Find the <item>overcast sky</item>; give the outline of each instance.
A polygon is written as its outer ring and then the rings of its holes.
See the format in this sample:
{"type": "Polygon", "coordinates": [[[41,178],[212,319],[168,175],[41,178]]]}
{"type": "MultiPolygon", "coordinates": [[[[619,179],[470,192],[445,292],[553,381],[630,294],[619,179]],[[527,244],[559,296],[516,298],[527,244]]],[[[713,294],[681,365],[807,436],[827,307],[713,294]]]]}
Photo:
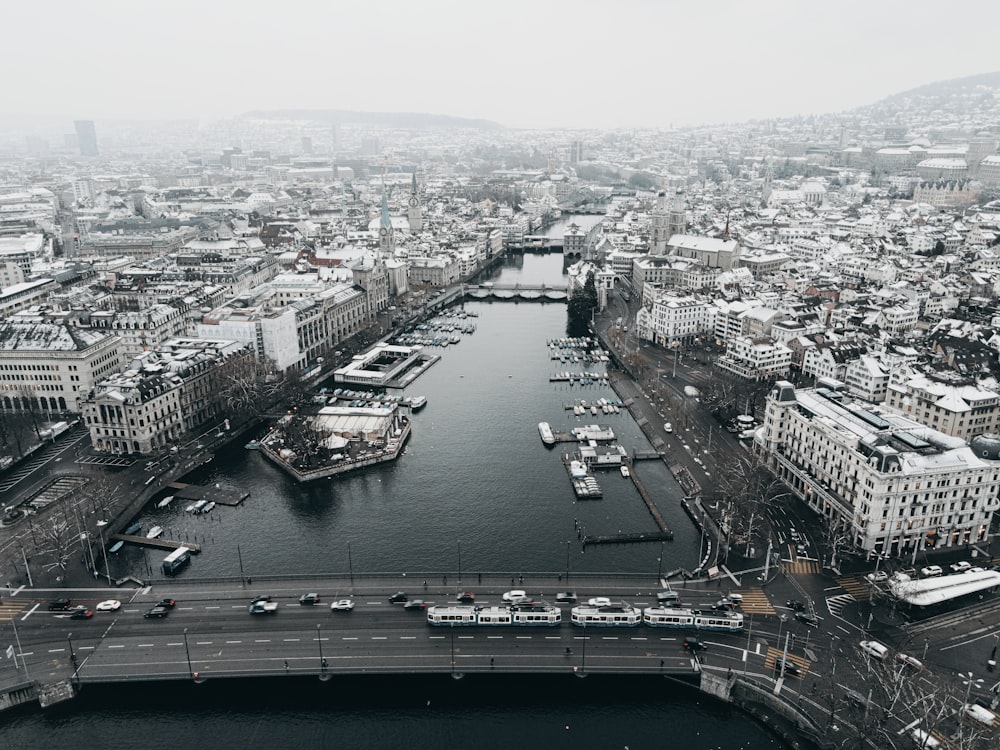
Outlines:
{"type": "Polygon", "coordinates": [[[1000,1],[954,0],[946,4],[924,0],[760,0],[601,0],[322,0],[313,3],[296,0],[175,0],[171,2],[50,0],[43,2],[4,0],[0,114],[63,115],[70,119],[223,118],[253,109],[306,108],[423,112],[491,119],[512,127],[657,127],[836,111],[851,108],[924,83],[1000,69],[1000,1]]]}

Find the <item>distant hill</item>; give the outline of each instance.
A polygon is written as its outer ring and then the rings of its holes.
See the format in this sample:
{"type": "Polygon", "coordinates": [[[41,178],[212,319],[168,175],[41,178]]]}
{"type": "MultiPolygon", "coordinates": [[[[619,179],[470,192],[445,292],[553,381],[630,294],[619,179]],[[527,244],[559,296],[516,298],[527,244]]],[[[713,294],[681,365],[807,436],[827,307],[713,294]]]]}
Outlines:
{"type": "Polygon", "coordinates": [[[243,117],[263,119],[279,119],[310,120],[329,123],[394,127],[412,129],[442,129],[463,128],[483,130],[502,130],[503,126],[493,121],[423,113],[368,112],[337,110],[289,109],[282,110],[260,110],[244,113],[243,117]]]}
{"type": "Polygon", "coordinates": [[[915,88],[888,96],[877,103],[897,103],[903,100],[917,98],[935,98],[944,100],[966,95],[972,90],[981,86],[993,89],[1000,89],[1000,70],[961,78],[950,79],[922,85],[915,88]]]}

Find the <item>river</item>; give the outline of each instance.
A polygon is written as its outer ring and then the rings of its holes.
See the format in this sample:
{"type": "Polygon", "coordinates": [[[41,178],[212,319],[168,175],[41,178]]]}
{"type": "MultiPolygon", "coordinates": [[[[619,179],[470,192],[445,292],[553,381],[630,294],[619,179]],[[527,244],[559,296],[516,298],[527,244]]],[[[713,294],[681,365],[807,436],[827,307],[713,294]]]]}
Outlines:
{"type": "MultiPolygon", "coordinates": [[[[443,359],[409,387],[407,393],[427,395],[428,405],[413,417],[414,433],[405,453],[396,463],[300,487],[256,453],[234,443],[188,481],[243,488],[252,494],[239,508],[219,506],[205,517],[184,513],[183,502],[147,511],[143,524],[164,526],[166,538],[197,540],[205,549],[182,575],[191,577],[301,573],[387,572],[564,571],[648,573],[696,563],[701,539],[678,505],[682,492],[661,461],[640,462],[636,469],[676,534],[659,561],[661,544],[580,548],[576,531],[578,524],[591,534],[657,529],[632,484],[616,471],[597,475],[605,494],[602,500],[576,501],[557,448],[547,450],[538,437],[537,422],[549,421],[556,429],[591,423],[610,424],[628,450],[649,448],[628,412],[579,419],[562,407],[568,401],[615,396],[608,387],[549,383],[549,374],[574,367],[550,360],[546,340],[565,335],[566,305],[550,303],[475,302],[464,304],[478,328],[456,345],[438,351],[443,359]]],[[[86,737],[108,747],[172,747],[206,743],[221,750],[261,746],[308,748],[343,747],[390,748],[472,743],[481,748],[508,748],[511,743],[572,748],[765,748],[779,745],[751,721],[694,692],[654,678],[591,677],[586,680],[546,678],[468,678],[459,683],[443,678],[349,678],[324,684],[304,679],[103,687],[87,687],[76,701],[56,709],[2,714],[4,747],[29,748],[86,737]]],[[[512,258],[496,277],[499,283],[564,284],[562,255],[525,255],[512,258]]],[[[158,576],[159,554],[132,550],[115,556],[113,572],[158,576]]],[[[571,217],[584,227],[601,217],[571,217]]]]}

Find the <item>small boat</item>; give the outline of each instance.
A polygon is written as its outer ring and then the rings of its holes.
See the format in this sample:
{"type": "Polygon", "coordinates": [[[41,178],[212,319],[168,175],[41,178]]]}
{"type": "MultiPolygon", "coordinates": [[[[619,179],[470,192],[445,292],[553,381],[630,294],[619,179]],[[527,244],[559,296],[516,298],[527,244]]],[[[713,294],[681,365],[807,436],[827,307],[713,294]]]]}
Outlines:
{"type": "Polygon", "coordinates": [[[202,513],[207,513],[211,511],[215,507],[216,503],[212,501],[207,502],[202,510],[202,513]]]}
{"type": "Polygon", "coordinates": [[[122,549],[124,542],[122,541],[118,541],[109,548],[110,553],[116,553],[122,549]]]}
{"type": "Polygon", "coordinates": [[[163,532],[163,528],[159,526],[153,526],[146,535],[146,538],[150,539],[154,539],[160,536],[163,532]]]}
{"type": "Polygon", "coordinates": [[[140,523],[134,523],[125,529],[124,534],[127,535],[136,535],[142,528],[140,523]]]}
{"type": "Polygon", "coordinates": [[[248,450],[257,450],[261,447],[259,441],[252,440],[245,444],[244,448],[248,450]]]}
{"type": "Polygon", "coordinates": [[[418,411],[423,408],[427,404],[427,400],[425,396],[414,396],[409,399],[410,407],[412,411],[418,411]]]}
{"type": "Polygon", "coordinates": [[[158,508],[165,508],[173,501],[174,497],[173,495],[169,495],[162,499],[157,505],[158,508]]]}
{"type": "Polygon", "coordinates": [[[199,500],[193,505],[192,511],[195,515],[201,513],[207,504],[208,501],[204,500],[199,500]]]}
{"type": "Polygon", "coordinates": [[[540,422],[538,425],[538,431],[543,442],[547,445],[551,445],[555,443],[555,438],[550,426],[547,422],[540,422]]]}
{"type": "Polygon", "coordinates": [[[620,471],[622,476],[627,478],[630,476],[630,472],[628,467],[624,465],[620,466],[620,471]]]}
{"type": "Polygon", "coordinates": [[[197,503],[194,503],[190,504],[185,508],[185,512],[193,512],[195,508],[196,504],[197,503]]]}

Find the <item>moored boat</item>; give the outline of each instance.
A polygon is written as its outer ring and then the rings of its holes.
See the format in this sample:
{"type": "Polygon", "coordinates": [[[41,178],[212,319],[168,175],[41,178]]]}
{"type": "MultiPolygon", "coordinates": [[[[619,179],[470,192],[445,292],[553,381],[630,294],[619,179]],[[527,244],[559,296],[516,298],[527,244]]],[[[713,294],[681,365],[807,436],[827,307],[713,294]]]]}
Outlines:
{"type": "Polygon", "coordinates": [[[109,552],[115,553],[121,550],[124,544],[124,541],[118,541],[109,548],[109,552]]]}
{"type": "Polygon", "coordinates": [[[149,539],[154,539],[160,536],[163,532],[163,528],[159,526],[153,526],[145,536],[149,539]]]}
{"type": "Polygon", "coordinates": [[[202,512],[207,504],[208,501],[204,500],[199,500],[192,506],[192,513],[198,514],[202,512]]]}
{"type": "Polygon", "coordinates": [[[129,526],[124,530],[123,534],[128,535],[135,535],[140,532],[142,527],[140,523],[134,523],[129,526]]]}
{"type": "Polygon", "coordinates": [[[620,471],[623,477],[627,477],[626,478],[630,476],[630,471],[628,467],[624,465],[620,466],[620,471]]]}
{"type": "Polygon", "coordinates": [[[173,501],[174,497],[173,495],[169,495],[162,499],[157,505],[158,508],[162,508],[166,507],[173,501]]]}
{"type": "Polygon", "coordinates": [[[211,511],[215,507],[216,503],[213,501],[208,501],[202,509],[202,513],[207,513],[211,511]]]}
{"type": "Polygon", "coordinates": [[[538,425],[538,431],[543,442],[547,445],[551,445],[555,443],[555,437],[548,422],[540,422],[538,425]]]}

